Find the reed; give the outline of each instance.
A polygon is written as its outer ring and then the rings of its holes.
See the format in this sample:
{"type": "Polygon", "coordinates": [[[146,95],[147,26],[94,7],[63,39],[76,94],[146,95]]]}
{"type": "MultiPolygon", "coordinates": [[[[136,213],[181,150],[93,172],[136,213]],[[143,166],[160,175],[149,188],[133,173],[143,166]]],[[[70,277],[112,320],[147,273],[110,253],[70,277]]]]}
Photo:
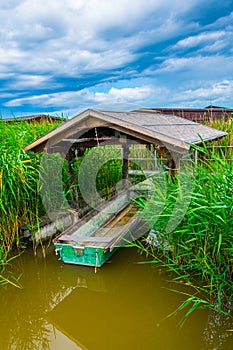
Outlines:
{"type": "Polygon", "coordinates": [[[121,149],[120,147],[113,145],[107,145],[99,147],[95,147],[91,149],[86,149],[83,157],[77,158],[75,164],[75,169],[77,173],[77,177],[81,184],[83,189],[85,188],[86,195],[89,193],[92,197],[93,190],[97,192],[102,196],[109,199],[113,194],[116,190],[116,184],[121,180],[122,174],[121,149]]]}
{"type": "Polygon", "coordinates": [[[151,224],[157,239],[156,245],[146,243],[140,246],[141,250],[151,257],[152,261],[168,268],[173,274],[174,280],[195,287],[195,295],[190,296],[184,306],[190,306],[188,313],[199,307],[209,307],[218,310],[228,309],[232,302],[233,290],[232,278],[233,274],[233,208],[232,204],[233,198],[233,152],[224,152],[219,148],[208,149],[206,145],[202,147],[196,147],[203,156],[195,167],[194,190],[190,199],[190,204],[182,221],[172,232],[167,232],[166,228],[173,211],[174,206],[182,189],[178,180],[166,184],[166,191],[161,190],[161,183],[154,179],[154,190],[147,202],[140,201],[140,205],[144,206],[144,216],[151,224]],[[197,290],[206,296],[201,299],[195,296],[197,290]],[[161,203],[165,204],[160,212],[156,208],[161,208],[161,203]]]}
{"type": "MultiPolygon", "coordinates": [[[[7,124],[0,120],[0,228],[0,273],[8,258],[13,246],[21,247],[20,229],[25,226],[31,229],[39,227],[40,219],[46,212],[40,196],[41,176],[46,179],[47,174],[41,167],[41,155],[37,155],[32,152],[23,152],[24,146],[53,129],[61,123],[54,123],[46,122],[29,124],[24,121],[7,124]]],[[[109,161],[105,163],[106,153],[106,149],[99,147],[97,151],[93,153],[90,159],[90,170],[94,166],[98,166],[98,162],[102,159],[102,165],[97,173],[97,177],[93,181],[96,186],[97,191],[105,197],[109,198],[115,189],[116,184],[121,178],[121,161],[119,161],[119,151],[113,146],[108,146],[108,152],[111,156],[109,161]]],[[[64,199],[64,194],[69,201],[72,202],[72,192],[70,186],[68,167],[68,162],[63,159],[59,154],[52,154],[47,157],[48,163],[55,164],[62,163],[63,175],[61,192],[58,193],[55,185],[54,193],[50,190],[48,201],[52,202],[53,207],[58,200],[60,205],[60,199],[64,199]]],[[[83,157],[76,160],[73,165],[78,177],[80,165],[90,150],[87,150],[83,157]]],[[[52,184],[56,184],[56,176],[60,175],[53,172],[53,180],[52,184]]],[[[89,177],[87,187],[91,181],[92,174],[89,170],[89,177]]],[[[78,183],[72,185],[79,188],[78,183]]]]}
{"type": "Polygon", "coordinates": [[[214,119],[208,122],[207,125],[213,128],[224,131],[228,133],[228,135],[221,139],[216,141],[213,141],[212,144],[220,146],[233,146],[233,117],[226,119],[225,118],[219,119],[214,119]]]}
{"type": "MultiPolygon", "coordinates": [[[[124,185],[122,182],[122,174],[123,170],[122,157],[122,147],[119,145],[108,145],[87,149],[82,157],[77,158],[74,163],[73,168],[76,173],[76,177],[81,184],[82,188],[85,188],[85,195],[90,194],[90,198],[95,190],[100,196],[106,199],[110,199],[117,192],[121,190],[124,185]]],[[[129,160],[129,170],[138,169],[150,169],[154,170],[154,159],[148,158],[148,151],[144,146],[144,148],[133,145],[134,146],[129,147],[129,160]]],[[[139,177],[130,176],[130,181],[134,183],[139,181],[139,177]]],[[[77,189],[79,193],[79,197],[81,198],[82,194],[79,190],[79,184],[77,181],[77,189]]],[[[146,179],[142,174],[141,178],[146,179]]]]}
{"type": "MultiPolygon", "coordinates": [[[[50,122],[34,123],[26,123],[25,121],[8,124],[2,120],[0,123],[0,248],[0,274],[5,264],[8,259],[11,248],[16,245],[20,247],[20,241],[19,230],[22,225],[33,225],[44,211],[39,194],[39,176],[40,156],[32,153],[24,153],[23,148],[27,144],[41,136],[58,125],[50,122]]],[[[4,283],[4,278],[1,277],[0,282],[4,283]]]]}
{"type": "Polygon", "coordinates": [[[209,152],[206,153],[206,158],[212,159],[211,158],[212,155],[224,155],[226,160],[232,161],[233,141],[233,121],[232,117],[227,119],[223,118],[221,119],[214,119],[210,121],[209,120],[208,126],[212,127],[216,129],[224,131],[228,133],[228,135],[218,140],[212,141],[208,143],[208,148],[209,152]]]}

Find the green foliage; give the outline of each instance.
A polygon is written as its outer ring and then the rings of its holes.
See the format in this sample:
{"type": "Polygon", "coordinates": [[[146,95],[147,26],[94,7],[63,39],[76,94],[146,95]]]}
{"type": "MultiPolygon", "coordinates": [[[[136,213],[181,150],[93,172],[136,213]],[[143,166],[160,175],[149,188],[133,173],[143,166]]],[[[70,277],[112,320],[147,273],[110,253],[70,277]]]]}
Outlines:
{"type": "Polygon", "coordinates": [[[111,145],[106,145],[103,147],[96,147],[91,149],[87,149],[83,157],[77,159],[74,166],[77,173],[78,180],[81,186],[81,189],[85,189],[85,196],[90,197],[96,198],[97,192],[102,196],[106,198],[110,198],[116,190],[115,185],[120,181],[122,177],[121,148],[117,146],[111,145]]]}
{"type": "Polygon", "coordinates": [[[209,122],[208,121],[208,126],[209,126],[216,129],[224,131],[228,133],[228,135],[219,140],[210,142],[214,145],[221,146],[233,146],[233,121],[232,116],[227,119],[226,118],[218,119],[214,119],[209,122]]]}
{"type": "MultiPolygon", "coordinates": [[[[181,223],[172,232],[167,232],[166,225],[173,211],[174,205],[181,190],[179,180],[167,184],[166,191],[161,191],[161,185],[155,181],[154,192],[144,210],[144,216],[152,225],[158,241],[157,246],[150,245],[144,246],[144,251],[153,257],[153,261],[168,267],[175,275],[175,280],[179,280],[185,283],[196,285],[200,291],[205,292],[211,302],[203,306],[213,305],[217,308],[224,308],[225,303],[230,303],[233,293],[233,285],[232,280],[233,270],[233,162],[228,158],[233,156],[215,149],[211,150],[205,147],[198,148],[204,156],[196,166],[194,179],[195,183],[189,206],[181,223]],[[153,208],[161,207],[161,203],[165,204],[161,212],[156,212],[153,208]]],[[[203,305],[199,300],[187,299],[192,304],[191,311],[203,305]]]]}
{"type": "MultiPolygon", "coordinates": [[[[29,143],[55,128],[60,123],[41,122],[43,123],[28,123],[24,121],[7,124],[2,120],[0,123],[0,248],[0,274],[4,264],[7,260],[12,247],[21,245],[19,233],[21,227],[35,228],[39,225],[40,219],[46,212],[40,196],[42,185],[46,184],[43,198],[50,210],[55,210],[67,204],[66,200],[71,203],[72,201],[72,193],[70,185],[70,175],[68,171],[69,166],[67,161],[63,159],[61,155],[57,154],[51,154],[44,157],[41,154],[37,155],[32,152],[24,152],[23,148],[29,143]]],[[[98,167],[100,160],[102,160],[101,165],[97,172],[96,177],[92,182],[96,187],[97,191],[107,198],[111,195],[117,182],[121,179],[122,169],[121,161],[118,159],[121,155],[117,149],[113,146],[107,146],[107,152],[110,160],[106,162],[106,149],[99,147],[92,153],[91,157],[86,159],[87,154],[91,150],[86,150],[84,156],[75,160],[72,166],[77,175],[77,183],[72,186],[79,188],[78,179],[79,170],[83,160],[85,158],[87,162],[88,170],[85,176],[88,175],[87,187],[91,183],[92,171],[93,167],[98,167]]]]}
{"type": "Polygon", "coordinates": [[[0,248],[0,274],[4,264],[8,258],[8,254],[14,244],[20,245],[19,230],[20,226],[25,225],[33,225],[43,213],[43,206],[39,194],[39,176],[40,156],[30,153],[23,152],[23,147],[58,125],[50,122],[34,123],[26,123],[25,121],[8,124],[2,120],[0,123],[0,248]]]}
{"type": "Polygon", "coordinates": [[[15,287],[20,288],[22,288],[20,284],[20,280],[21,274],[20,276],[16,278],[10,271],[8,267],[8,270],[7,267],[11,264],[9,263],[19,255],[16,255],[10,258],[7,258],[9,252],[7,252],[3,253],[3,249],[0,245],[0,286],[2,286],[6,284],[10,284],[15,287]]]}

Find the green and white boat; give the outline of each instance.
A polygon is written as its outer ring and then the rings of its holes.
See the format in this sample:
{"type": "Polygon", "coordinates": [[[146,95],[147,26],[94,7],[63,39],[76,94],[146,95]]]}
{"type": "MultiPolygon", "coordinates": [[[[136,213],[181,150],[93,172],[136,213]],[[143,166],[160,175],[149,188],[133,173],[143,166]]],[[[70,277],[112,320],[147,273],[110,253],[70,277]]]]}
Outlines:
{"type": "Polygon", "coordinates": [[[128,242],[138,238],[148,230],[147,224],[140,217],[139,212],[132,203],[132,199],[139,195],[137,191],[127,190],[98,206],[83,217],[79,221],[59,235],[53,241],[58,256],[59,254],[59,259],[66,263],[99,267],[103,265],[111,256],[115,252],[117,248],[124,245],[128,242]]]}

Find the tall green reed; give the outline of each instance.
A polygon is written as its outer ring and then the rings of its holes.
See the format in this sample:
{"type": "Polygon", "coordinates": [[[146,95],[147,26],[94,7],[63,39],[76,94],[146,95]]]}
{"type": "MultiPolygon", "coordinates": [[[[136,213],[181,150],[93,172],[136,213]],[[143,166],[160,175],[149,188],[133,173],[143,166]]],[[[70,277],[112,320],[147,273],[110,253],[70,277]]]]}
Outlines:
{"type": "Polygon", "coordinates": [[[38,219],[43,212],[43,206],[40,199],[39,192],[39,176],[40,156],[32,153],[27,153],[23,151],[23,147],[58,125],[59,123],[44,122],[40,123],[26,123],[25,121],[8,124],[1,120],[0,123],[0,248],[0,274],[4,265],[7,260],[13,246],[20,246],[19,228],[23,225],[33,225],[38,219]]]}
{"type": "MultiPolygon", "coordinates": [[[[197,147],[205,156],[196,166],[194,179],[195,183],[189,206],[181,223],[171,232],[166,231],[167,222],[172,214],[174,205],[181,189],[178,180],[166,184],[166,190],[162,189],[160,183],[155,179],[154,188],[144,210],[144,216],[151,224],[156,234],[157,244],[144,244],[142,250],[152,257],[153,262],[158,263],[169,268],[173,272],[175,281],[181,281],[185,284],[192,285],[200,292],[204,292],[209,303],[194,302],[196,306],[209,306],[223,309],[224,305],[232,302],[233,288],[232,278],[233,274],[233,190],[233,162],[229,160],[229,155],[232,160],[232,152],[230,155],[213,149],[212,153],[206,146],[201,148],[197,147]],[[164,203],[163,209],[159,212],[154,209],[160,206],[164,203]]],[[[188,300],[193,304],[193,298],[188,300]]]]}

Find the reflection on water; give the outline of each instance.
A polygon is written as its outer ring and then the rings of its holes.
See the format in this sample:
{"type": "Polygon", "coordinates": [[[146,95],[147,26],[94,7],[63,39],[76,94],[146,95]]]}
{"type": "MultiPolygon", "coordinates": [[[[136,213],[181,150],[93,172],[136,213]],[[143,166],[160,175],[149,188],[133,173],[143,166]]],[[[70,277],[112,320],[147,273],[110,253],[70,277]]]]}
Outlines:
{"type": "Polygon", "coordinates": [[[183,300],[180,294],[174,293],[163,287],[167,287],[166,276],[159,273],[158,269],[148,264],[136,264],[135,260],[143,260],[134,249],[122,248],[112,258],[112,263],[104,265],[95,275],[93,268],[62,264],[57,260],[52,249],[48,253],[47,258],[43,260],[38,251],[38,256],[34,257],[32,251],[28,250],[16,261],[12,267],[16,274],[23,272],[21,282],[25,288],[21,290],[8,286],[0,287],[0,350],[25,350],[30,349],[71,350],[86,349],[90,350],[138,349],[181,350],[185,349],[196,350],[232,350],[232,333],[227,330],[233,328],[232,318],[213,313],[205,310],[199,311],[192,315],[183,328],[179,329],[178,325],[181,315],[175,318],[166,318],[166,316],[177,308],[183,300]]]}

